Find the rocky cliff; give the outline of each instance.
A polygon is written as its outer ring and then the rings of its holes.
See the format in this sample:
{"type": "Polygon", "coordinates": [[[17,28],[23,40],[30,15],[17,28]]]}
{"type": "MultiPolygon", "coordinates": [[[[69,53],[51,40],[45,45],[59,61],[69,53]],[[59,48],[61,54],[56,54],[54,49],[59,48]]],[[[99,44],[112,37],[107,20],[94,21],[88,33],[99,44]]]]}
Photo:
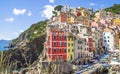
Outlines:
{"type": "Polygon", "coordinates": [[[6,67],[11,69],[11,70],[23,68],[24,66],[24,68],[29,66],[38,59],[38,57],[44,48],[44,44],[46,36],[46,29],[47,21],[43,21],[39,22],[35,24],[32,25],[29,29],[25,31],[21,34],[20,35],[20,36],[12,41],[9,46],[9,50],[6,50],[0,53],[0,58],[4,61],[0,61],[1,65],[1,69],[2,68],[6,67]]]}

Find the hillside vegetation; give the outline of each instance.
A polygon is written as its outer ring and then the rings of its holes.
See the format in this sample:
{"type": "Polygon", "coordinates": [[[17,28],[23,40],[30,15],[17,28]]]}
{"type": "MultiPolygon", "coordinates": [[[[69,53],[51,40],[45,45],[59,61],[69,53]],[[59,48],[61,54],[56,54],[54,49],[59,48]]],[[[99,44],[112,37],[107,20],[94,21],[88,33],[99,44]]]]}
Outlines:
{"type": "Polygon", "coordinates": [[[31,25],[31,27],[19,35],[19,37],[13,40],[10,46],[11,47],[13,48],[14,47],[18,44],[24,40],[26,40],[30,42],[31,41],[38,37],[39,37],[46,33],[46,28],[47,20],[43,21],[41,21],[37,23],[31,25]]]}
{"type": "Polygon", "coordinates": [[[120,14],[120,4],[115,4],[112,6],[104,9],[106,10],[106,11],[115,13],[116,14],[120,14]]]}

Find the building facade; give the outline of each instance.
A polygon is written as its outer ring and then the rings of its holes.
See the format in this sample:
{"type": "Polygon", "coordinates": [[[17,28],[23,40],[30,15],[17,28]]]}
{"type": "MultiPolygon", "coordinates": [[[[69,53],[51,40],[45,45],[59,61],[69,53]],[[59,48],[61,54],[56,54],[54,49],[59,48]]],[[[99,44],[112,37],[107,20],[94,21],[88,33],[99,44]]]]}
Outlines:
{"type": "Polygon", "coordinates": [[[48,29],[47,33],[47,37],[46,41],[47,39],[46,43],[47,42],[46,46],[47,52],[48,55],[50,60],[54,61],[59,60],[67,60],[67,36],[64,32],[59,29],[50,28],[52,29],[48,29]]]}
{"type": "Polygon", "coordinates": [[[68,36],[67,41],[67,60],[69,61],[73,61],[74,59],[74,37],[72,36],[68,36]]]}
{"type": "Polygon", "coordinates": [[[84,65],[84,64],[88,64],[91,58],[90,57],[89,48],[88,44],[87,39],[83,38],[80,38],[79,36],[77,37],[76,37],[74,42],[75,46],[74,47],[75,50],[74,55],[75,53],[74,57],[76,61],[79,61],[79,64],[84,65]]]}
{"type": "Polygon", "coordinates": [[[114,49],[114,35],[111,29],[107,28],[105,28],[103,34],[102,33],[103,44],[102,42],[104,50],[107,51],[113,51],[114,49]]]}

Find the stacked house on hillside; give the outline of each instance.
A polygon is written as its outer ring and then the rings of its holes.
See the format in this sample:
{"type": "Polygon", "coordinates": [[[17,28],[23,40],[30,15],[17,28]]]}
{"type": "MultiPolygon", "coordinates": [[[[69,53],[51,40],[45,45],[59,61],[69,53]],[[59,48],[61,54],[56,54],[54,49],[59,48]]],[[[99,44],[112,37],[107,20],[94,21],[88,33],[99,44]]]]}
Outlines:
{"type": "Polygon", "coordinates": [[[47,45],[46,46],[49,59],[53,61],[58,60],[67,60],[67,33],[61,29],[58,28],[53,26],[49,26],[51,27],[48,27],[47,32],[47,43],[46,41],[47,45]]]}
{"type": "MultiPolygon", "coordinates": [[[[56,16],[53,16],[48,22],[47,30],[46,47],[47,54],[49,58],[49,60],[54,61],[58,60],[75,61],[79,61],[79,64],[86,64],[90,62],[94,57],[102,54],[107,52],[108,53],[114,50],[115,50],[115,44],[118,43],[120,44],[119,38],[118,37],[118,42],[116,42],[115,37],[117,37],[119,36],[120,26],[120,21],[118,17],[116,17],[116,15],[110,12],[106,12],[105,10],[101,10],[95,14],[95,17],[93,17],[93,9],[88,9],[80,7],[71,9],[69,6],[66,6],[62,8],[62,10],[57,12],[56,16]],[[117,31],[116,29],[117,27],[117,31]]],[[[119,49],[120,51],[120,45],[117,45],[119,49]]]]}

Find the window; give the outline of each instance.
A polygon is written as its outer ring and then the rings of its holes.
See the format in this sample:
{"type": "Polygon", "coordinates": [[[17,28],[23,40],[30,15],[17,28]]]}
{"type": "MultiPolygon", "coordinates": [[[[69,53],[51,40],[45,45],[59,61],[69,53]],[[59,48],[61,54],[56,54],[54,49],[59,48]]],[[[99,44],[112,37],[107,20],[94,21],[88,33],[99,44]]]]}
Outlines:
{"type": "Polygon", "coordinates": [[[59,49],[59,53],[60,52],[63,50],[59,49]]]}
{"type": "Polygon", "coordinates": [[[109,39],[109,36],[108,37],[109,39]]]}
{"type": "Polygon", "coordinates": [[[60,36],[60,40],[62,40],[62,36],[60,36]]]}
{"type": "Polygon", "coordinates": [[[56,46],[56,43],[54,41],[54,46],[56,46]]]}
{"type": "Polygon", "coordinates": [[[65,41],[66,40],[66,36],[64,36],[65,41]]]}
{"type": "Polygon", "coordinates": [[[70,52],[70,49],[68,49],[68,52],[70,52]]]}
{"type": "Polygon", "coordinates": [[[66,49],[64,49],[65,54],[66,53],[66,49]]]}
{"type": "Polygon", "coordinates": [[[78,44],[81,44],[83,42],[79,40],[78,39],[78,44]]]}
{"type": "Polygon", "coordinates": [[[73,43],[71,43],[71,46],[73,46],[73,43]]]}
{"type": "Polygon", "coordinates": [[[54,36],[54,39],[56,39],[56,36],[54,36]]]}
{"type": "Polygon", "coordinates": [[[108,41],[109,43],[109,40],[108,41]]]}
{"type": "Polygon", "coordinates": [[[65,41],[64,46],[66,46],[66,42],[65,41]]]}
{"type": "Polygon", "coordinates": [[[61,45],[59,46],[62,46],[62,42],[58,43],[61,45]]]}
{"type": "Polygon", "coordinates": [[[103,38],[106,39],[106,37],[103,38]]]}
{"type": "Polygon", "coordinates": [[[106,40],[103,41],[106,42],[106,40]]]}
{"type": "Polygon", "coordinates": [[[54,49],[54,52],[56,52],[56,49],[54,49]]]}

